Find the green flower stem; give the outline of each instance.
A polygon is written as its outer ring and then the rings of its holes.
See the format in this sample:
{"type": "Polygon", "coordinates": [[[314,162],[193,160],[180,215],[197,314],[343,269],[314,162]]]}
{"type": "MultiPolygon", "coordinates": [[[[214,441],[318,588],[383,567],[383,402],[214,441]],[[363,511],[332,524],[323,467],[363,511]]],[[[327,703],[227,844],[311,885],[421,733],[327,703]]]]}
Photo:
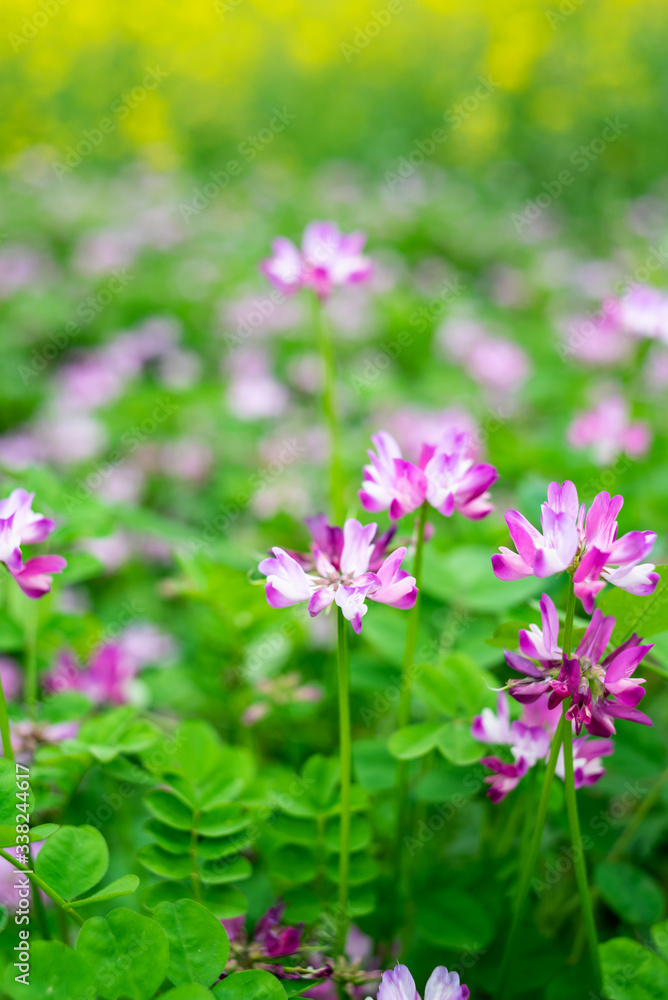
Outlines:
{"type": "Polygon", "coordinates": [[[338,683],[340,738],[341,808],[339,874],[339,889],[337,923],[337,955],[344,955],[348,928],[349,898],[351,800],[350,796],[351,780],[351,729],[349,695],[349,672],[347,623],[342,611],[338,608],[338,683]]]}
{"type": "Polygon", "coordinates": [[[501,965],[498,987],[497,1000],[504,999],[510,960],[514,951],[517,937],[525,907],[531,881],[538,859],[547,813],[551,789],[558,756],[563,741],[564,721],[562,716],[553,740],[550,756],[546,768],[537,811],[535,817],[535,824],[530,845],[523,863],[513,913],[511,927],[501,965]]]}
{"type": "Polygon", "coordinates": [[[11,737],[7,707],[1,677],[0,680],[0,736],[2,741],[3,755],[9,760],[14,761],[14,754],[11,742],[11,737]]]}
{"type": "MultiPolygon", "coordinates": [[[[576,792],[574,782],[572,726],[567,722],[564,728],[565,791],[567,812],[573,849],[575,874],[579,893],[585,931],[589,946],[592,964],[596,981],[596,991],[600,990],[601,982],[601,970],[593,906],[588,884],[586,866],[578,813],[576,792]]],[[[564,717],[567,710],[567,704],[564,703],[564,717]]]]}
{"type": "MultiPolygon", "coordinates": [[[[51,940],[51,934],[49,929],[45,906],[39,891],[34,891],[32,897],[33,911],[39,925],[40,931],[44,940],[51,940]]],[[[34,869],[34,861],[29,850],[28,857],[30,864],[30,868],[34,869]]]]}
{"type": "Polygon", "coordinates": [[[52,899],[54,903],[76,923],[81,927],[84,922],[84,918],[69,906],[67,902],[39,876],[22,863],[18,861],[13,856],[3,849],[0,849],[0,857],[7,861],[20,871],[25,874],[33,886],[41,890],[52,899]]]}
{"type": "Polygon", "coordinates": [[[344,493],[344,477],[341,456],[341,438],[338,418],[336,384],[337,379],[336,364],[333,341],[330,327],[323,303],[317,299],[316,307],[320,349],[323,365],[323,410],[329,433],[330,449],[330,500],[334,524],[342,525],[345,516],[344,493]]]}
{"type": "MultiPolygon", "coordinates": [[[[403,659],[398,714],[398,728],[402,728],[410,724],[413,666],[418,637],[421,593],[421,583],[425,528],[427,518],[428,506],[426,500],[420,508],[417,520],[417,537],[413,571],[418,592],[415,605],[409,612],[403,659]]],[[[407,810],[409,765],[408,761],[399,761],[397,765],[396,792],[397,826],[396,861],[398,870],[401,857],[401,846],[406,825],[406,814],[407,810]]]]}
{"type": "MultiPolygon", "coordinates": [[[[511,926],[501,965],[498,987],[498,1000],[504,1000],[509,968],[526,903],[531,881],[539,855],[541,842],[547,814],[550,793],[560,749],[564,740],[565,730],[570,728],[566,723],[564,710],[553,740],[549,759],[546,768],[532,838],[522,866],[511,926]]],[[[570,656],[576,602],[572,577],[570,575],[567,599],[563,646],[564,656],[570,656]]]]}

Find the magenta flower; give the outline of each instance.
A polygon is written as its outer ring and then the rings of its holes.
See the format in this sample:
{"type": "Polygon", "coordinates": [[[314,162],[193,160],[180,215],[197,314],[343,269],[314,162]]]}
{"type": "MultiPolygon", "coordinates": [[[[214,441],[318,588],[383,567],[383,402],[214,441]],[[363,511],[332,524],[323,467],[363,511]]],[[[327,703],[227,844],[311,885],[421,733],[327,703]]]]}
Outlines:
{"type": "Polygon", "coordinates": [[[636,595],[649,595],[655,590],[659,577],[654,571],[654,565],[641,561],[651,552],[657,533],[650,531],[631,531],[618,539],[616,517],[624,502],[620,495],[611,498],[607,492],[598,493],[587,513],[584,503],[580,508],[574,483],[566,481],[561,486],[553,481],[548,488],[548,498],[541,508],[542,535],[521,513],[512,510],[507,512],[506,521],[517,549],[516,553],[502,546],[499,553],[492,556],[494,574],[501,580],[514,580],[533,575],[542,578],[567,570],[573,572],[574,590],[588,613],[592,613],[595,598],[607,582],[636,595]]]}
{"type": "MultiPolygon", "coordinates": [[[[440,966],[435,969],[427,983],[425,989],[424,1000],[468,1000],[470,993],[468,986],[460,984],[460,979],[457,972],[449,972],[444,966],[440,966]]],[[[395,969],[384,972],[377,996],[377,1000],[421,1000],[416,988],[414,979],[406,966],[398,964],[395,969]]]]}
{"type": "Polygon", "coordinates": [[[390,519],[396,520],[419,507],[425,500],[446,517],[457,511],[469,519],[477,520],[487,515],[493,508],[488,490],[498,477],[498,472],[491,464],[474,462],[469,434],[453,429],[443,436],[437,445],[427,444],[423,445],[419,466],[403,459],[399,445],[389,433],[382,431],[371,437],[378,452],[368,451],[371,464],[364,467],[364,483],[358,494],[363,507],[372,512],[388,509],[390,519]]]}
{"type": "Polygon", "coordinates": [[[84,694],[95,704],[126,704],[130,700],[132,684],[138,672],[138,664],[124,649],[120,642],[103,645],[94,654],[89,665],[83,668],[79,667],[70,653],[65,651],[58,655],[54,669],[45,677],[45,690],[55,693],[70,690],[77,690],[84,694]]]}
{"type": "Polygon", "coordinates": [[[0,500],[0,561],[5,564],[23,592],[30,598],[38,599],[51,590],[52,574],[61,572],[67,565],[65,558],[55,555],[34,556],[24,563],[21,548],[22,544],[36,544],[46,539],[55,528],[54,521],[32,510],[33,495],[22,489],[15,489],[8,498],[0,500]]]}
{"type": "Polygon", "coordinates": [[[321,300],[328,298],[334,286],[360,283],[368,279],[372,271],[371,262],[362,253],[367,237],[362,233],[342,234],[334,222],[312,222],[305,228],[301,250],[289,239],[280,236],[272,244],[273,256],[261,263],[260,269],[281,292],[287,295],[292,294],[302,287],[311,287],[321,300]]]}
{"type": "Polygon", "coordinates": [[[345,522],[343,529],[329,526],[323,517],[310,521],[314,544],[310,554],[291,554],[278,547],[272,548],[273,556],[260,562],[259,571],[267,577],[266,588],[267,601],[273,608],[283,608],[307,601],[309,614],[314,617],[334,602],[359,635],[362,619],[367,611],[366,598],[406,610],[414,606],[417,596],[416,579],[400,568],[407,551],[404,546],[385,556],[388,534],[376,540],[377,524],[364,525],[352,518],[345,522]]]}
{"type": "Polygon", "coordinates": [[[651,720],[636,708],[644,693],[644,680],[633,676],[635,669],[653,645],[640,645],[640,639],[635,635],[606,656],[606,652],[616,620],[596,609],[572,658],[564,659],[556,642],[558,621],[555,605],[545,593],[541,602],[542,631],[532,626],[533,631],[521,630],[519,640],[523,655],[506,651],[506,662],[515,670],[525,675],[523,679],[509,681],[509,692],[519,703],[528,704],[546,695],[548,708],[553,709],[566,699],[572,699],[565,717],[574,721],[578,736],[584,726],[591,735],[608,736],[615,732],[614,717],[651,725],[651,720]]]}
{"type": "Polygon", "coordinates": [[[296,979],[305,978],[312,979],[328,977],[332,971],[330,966],[319,968],[285,968],[280,964],[276,964],[276,959],[283,959],[300,951],[302,946],[301,937],[304,925],[292,926],[282,926],[285,904],[279,901],[256,923],[252,937],[244,930],[245,917],[221,920],[230,940],[230,955],[220,978],[225,978],[232,973],[246,969],[263,969],[282,979],[296,979]]]}
{"type": "Polygon", "coordinates": [[[612,462],[621,452],[632,458],[641,458],[647,451],[650,444],[650,435],[648,425],[642,421],[631,422],[629,418],[628,407],[622,396],[614,395],[602,400],[592,410],[576,415],[568,430],[568,441],[575,449],[592,449],[597,464],[606,465],[612,462]]]}
{"type": "MultiPolygon", "coordinates": [[[[521,719],[509,724],[509,707],[505,691],[501,691],[498,697],[496,714],[488,707],[472,721],[471,734],[481,742],[509,747],[514,761],[507,761],[497,756],[483,757],[480,762],[495,772],[484,780],[489,785],[488,796],[494,802],[498,802],[517,787],[520,781],[535,765],[549,756],[550,745],[561,715],[560,707],[550,708],[547,699],[542,698],[523,705],[521,719]]],[[[612,754],[613,746],[611,740],[592,740],[582,737],[574,741],[574,766],[575,788],[593,784],[605,774],[601,758],[612,754]]],[[[558,760],[556,773],[563,779],[563,748],[562,755],[558,760]]]]}

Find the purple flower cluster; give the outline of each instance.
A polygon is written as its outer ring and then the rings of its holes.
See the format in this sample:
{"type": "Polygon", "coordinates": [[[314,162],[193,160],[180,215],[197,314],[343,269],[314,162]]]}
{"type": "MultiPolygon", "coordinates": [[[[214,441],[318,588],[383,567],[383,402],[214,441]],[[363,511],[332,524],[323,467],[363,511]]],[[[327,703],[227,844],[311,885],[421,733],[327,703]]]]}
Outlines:
{"type": "Polygon", "coordinates": [[[565,659],[558,644],[559,624],[556,606],[545,593],[540,604],[542,628],[535,626],[519,632],[520,653],[505,651],[507,664],[525,677],[510,682],[509,691],[516,700],[524,704],[532,703],[546,695],[549,709],[555,708],[565,700],[572,699],[565,718],[573,721],[579,736],[583,727],[592,735],[607,737],[615,732],[614,719],[621,718],[651,726],[651,720],[636,707],[644,695],[643,680],[632,675],[652,645],[642,645],[638,636],[634,634],[618,648],[606,653],[616,623],[614,617],[605,615],[597,608],[573,656],[565,659]]]}
{"type": "Polygon", "coordinates": [[[273,256],[261,263],[261,269],[266,276],[283,294],[291,295],[303,287],[311,288],[321,300],[328,298],[334,286],[355,284],[368,280],[372,272],[371,261],[362,254],[367,237],[361,232],[342,234],[335,223],[315,221],[306,226],[300,250],[290,239],[278,237],[272,244],[273,256]]]}
{"type": "Polygon", "coordinates": [[[445,516],[451,516],[455,511],[472,520],[478,520],[490,513],[493,508],[488,490],[498,478],[498,473],[494,466],[476,461],[474,445],[469,433],[453,427],[444,433],[437,444],[423,444],[418,465],[405,460],[395,439],[385,430],[371,436],[377,452],[369,451],[370,465],[365,466],[363,487],[359,492],[360,501],[367,511],[376,512],[387,509],[391,520],[396,520],[417,509],[425,501],[445,516]]]}
{"type": "Polygon", "coordinates": [[[314,541],[308,554],[290,553],[279,547],[272,548],[273,556],[260,562],[259,569],[267,578],[266,591],[268,603],[275,608],[283,608],[307,601],[309,614],[314,617],[334,602],[358,634],[361,629],[362,618],[367,613],[366,599],[405,609],[415,605],[417,594],[414,578],[400,567],[407,550],[401,547],[388,554],[387,549],[394,531],[378,536],[376,524],[363,525],[352,517],[345,522],[343,529],[328,525],[325,517],[321,515],[307,520],[314,541]]]}
{"type": "Polygon", "coordinates": [[[636,595],[649,595],[655,590],[659,577],[654,571],[654,564],[642,562],[650,554],[657,535],[652,531],[631,531],[619,538],[616,518],[624,502],[620,495],[612,497],[605,491],[598,494],[587,512],[585,504],[579,505],[577,490],[572,482],[567,481],[560,485],[554,481],[548,488],[547,501],[541,508],[542,535],[519,511],[507,511],[506,521],[518,552],[501,547],[500,553],[491,556],[495,575],[502,580],[514,580],[533,575],[543,578],[568,570],[573,573],[574,589],[589,614],[593,612],[594,600],[607,582],[636,595]]]}
{"type": "Polygon", "coordinates": [[[47,555],[35,556],[24,562],[21,546],[39,543],[45,540],[53,531],[55,527],[53,520],[33,511],[32,506],[34,495],[23,489],[15,489],[8,497],[0,501],[0,560],[7,568],[23,592],[32,599],[38,599],[51,590],[52,574],[61,572],[68,565],[63,557],[56,555],[47,555]]]}

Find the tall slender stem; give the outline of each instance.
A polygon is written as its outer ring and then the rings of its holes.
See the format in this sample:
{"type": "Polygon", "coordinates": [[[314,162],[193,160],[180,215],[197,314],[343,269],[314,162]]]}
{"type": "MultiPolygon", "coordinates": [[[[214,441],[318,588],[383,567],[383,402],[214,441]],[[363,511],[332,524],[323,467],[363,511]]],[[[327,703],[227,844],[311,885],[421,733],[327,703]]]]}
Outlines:
{"type": "Polygon", "coordinates": [[[347,623],[341,610],[338,608],[338,680],[340,739],[341,805],[339,873],[339,890],[337,924],[337,955],[344,955],[349,919],[349,898],[350,841],[351,803],[350,797],[351,777],[351,729],[349,695],[349,673],[347,623]]]}
{"type": "Polygon", "coordinates": [[[40,889],[53,900],[59,908],[70,916],[72,920],[80,926],[84,924],[84,919],[80,914],[70,907],[67,903],[53,888],[34,872],[29,870],[26,865],[16,860],[13,856],[3,849],[0,849],[0,857],[7,861],[21,872],[24,873],[34,887],[40,889]]]}
{"type": "Polygon", "coordinates": [[[417,521],[417,536],[415,556],[413,568],[413,575],[416,579],[417,593],[416,603],[409,613],[402,668],[401,692],[399,705],[398,722],[399,728],[407,725],[410,721],[412,682],[412,671],[418,635],[421,595],[421,581],[424,545],[424,538],[428,507],[426,500],[420,509],[417,521]]]}
{"type": "Polygon", "coordinates": [[[502,961],[497,994],[498,1000],[503,1000],[510,962],[515,947],[517,936],[524,911],[531,881],[539,855],[543,831],[546,819],[550,794],[559,752],[563,741],[564,721],[562,716],[553,740],[550,756],[546,768],[538,808],[536,814],[533,835],[522,868],[513,913],[511,927],[502,961]]]}
{"type": "MultiPolygon", "coordinates": [[[[593,906],[588,884],[586,866],[578,813],[576,793],[574,779],[572,726],[566,721],[564,735],[565,792],[567,812],[573,850],[573,858],[577,885],[580,897],[584,926],[589,946],[593,969],[596,980],[596,988],[599,989],[601,984],[601,970],[593,906]]],[[[564,702],[564,717],[568,707],[564,702]]]]}
{"type": "Polygon", "coordinates": [[[14,754],[11,742],[11,736],[6,701],[2,684],[2,680],[0,676],[0,734],[2,742],[3,756],[9,760],[14,761],[14,754]]]}
{"type": "Polygon", "coordinates": [[[330,499],[334,523],[341,524],[345,516],[344,493],[344,477],[341,456],[341,438],[338,417],[336,384],[337,380],[335,353],[331,331],[323,303],[318,298],[316,306],[320,349],[323,365],[323,407],[325,419],[328,427],[330,447],[330,499]]]}

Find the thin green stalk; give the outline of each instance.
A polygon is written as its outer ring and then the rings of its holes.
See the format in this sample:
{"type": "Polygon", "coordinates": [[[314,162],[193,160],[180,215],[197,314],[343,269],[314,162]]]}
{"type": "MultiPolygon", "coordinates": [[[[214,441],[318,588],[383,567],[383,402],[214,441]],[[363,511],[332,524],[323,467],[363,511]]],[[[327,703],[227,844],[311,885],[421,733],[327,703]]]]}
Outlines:
{"type": "Polygon", "coordinates": [[[349,695],[349,673],[347,623],[341,610],[338,608],[338,689],[339,701],[341,796],[340,849],[339,864],[339,888],[337,930],[337,955],[344,955],[348,928],[349,898],[350,840],[351,806],[350,794],[351,780],[351,729],[349,695]]]}
{"type": "Polygon", "coordinates": [[[501,965],[498,988],[498,1000],[503,1000],[510,960],[514,952],[517,936],[525,907],[531,881],[539,855],[543,831],[546,819],[551,788],[559,752],[563,741],[564,721],[562,716],[553,740],[550,756],[546,768],[531,842],[522,867],[513,913],[513,918],[501,965]]]}
{"type": "Polygon", "coordinates": [[[0,856],[18,870],[26,875],[32,885],[41,890],[52,899],[57,906],[70,917],[76,923],[81,927],[84,922],[84,918],[69,906],[65,900],[39,876],[24,865],[3,849],[0,849],[0,856]]]}
{"type": "MultiPolygon", "coordinates": [[[[573,849],[575,874],[579,893],[584,925],[590,951],[592,964],[596,982],[596,990],[600,989],[601,981],[601,971],[597,936],[592,901],[588,884],[585,859],[579,820],[574,779],[572,726],[567,722],[565,726],[564,738],[565,790],[567,812],[573,849]]],[[[564,717],[568,707],[564,702],[564,717]]]]}
{"type": "Polygon", "coordinates": [[[323,410],[329,433],[330,447],[330,499],[334,523],[342,524],[345,516],[344,493],[344,477],[341,456],[341,438],[338,418],[336,384],[337,378],[333,339],[323,303],[317,299],[317,320],[320,350],[323,364],[323,410]]]}
{"type": "MultiPolygon", "coordinates": [[[[51,938],[45,907],[42,899],[38,890],[33,890],[32,897],[33,911],[40,928],[40,932],[45,940],[50,940],[51,938]]],[[[31,869],[35,866],[30,851],[28,851],[28,858],[31,869]]]]}
{"type": "Polygon", "coordinates": [[[11,736],[6,702],[1,677],[0,680],[0,733],[4,757],[14,762],[14,754],[11,742],[11,736]]]}

